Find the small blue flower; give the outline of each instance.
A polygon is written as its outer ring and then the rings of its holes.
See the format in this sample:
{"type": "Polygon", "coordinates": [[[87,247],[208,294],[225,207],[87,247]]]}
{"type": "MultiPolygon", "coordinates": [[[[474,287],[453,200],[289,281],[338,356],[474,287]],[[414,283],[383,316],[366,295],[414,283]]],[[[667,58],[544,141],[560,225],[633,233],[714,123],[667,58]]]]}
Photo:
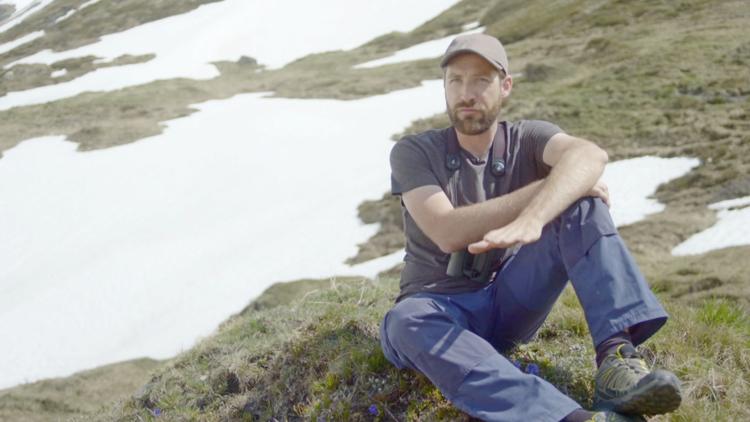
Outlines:
{"type": "Polygon", "coordinates": [[[373,415],[377,416],[379,413],[377,406],[374,404],[368,408],[369,413],[372,415],[373,415]]]}
{"type": "Polygon", "coordinates": [[[526,368],[526,372],[532,375],[539,376],[540,376],[540,369],[538,365],[534,363],[529,363],[526,368]]]}
{"type": "Polygon", "coordinates": [[[514,366],[520,370],[521,368],[521,362],[517,360],[513,360],[512,363],[514,366]]]}
{"type": "Polygon", "coordinates": [[[153,415],[157,417],[161,415],[162,411],[160,408],[155,408],[153,411],[153,415]]]}

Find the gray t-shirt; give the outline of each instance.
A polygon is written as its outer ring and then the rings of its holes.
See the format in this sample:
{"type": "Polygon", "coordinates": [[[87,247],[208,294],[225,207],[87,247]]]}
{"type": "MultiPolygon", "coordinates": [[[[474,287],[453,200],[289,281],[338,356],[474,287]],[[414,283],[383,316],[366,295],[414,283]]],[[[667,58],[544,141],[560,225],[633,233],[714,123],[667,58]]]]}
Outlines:
{"type": "MultiPolygon", "coordinates": [[[[563,131],[557,125],[544,121],[523,120],[516,122],[501,122],[497,130],[507,135],[506,173],[502,176],[494,176],[486,161],[479,160],[463,149],[459,150],[460,165],[456,190],[458,198],[452,198],[449,180],[454,172],[448,169],[446,162],[452,127],[429,131],[403,138],[393,148],[390,154],[392,194],[399,195],[421,186],[434,185],[441,187],[455,206],[465,206],[503,195],[547,176],[551,168],[542,161],[543,152],[547,142],[554,135],[563,131]]],[[[484,285],[462,277],[453,277],[445,275],[450,255],[441,251],[438,246],[422,232],[401,202],[406,242],[405,266],[401,275],[399,300],[411,294],[424,291],[435,293],[461,293],[480,289],[484,285]]]]}

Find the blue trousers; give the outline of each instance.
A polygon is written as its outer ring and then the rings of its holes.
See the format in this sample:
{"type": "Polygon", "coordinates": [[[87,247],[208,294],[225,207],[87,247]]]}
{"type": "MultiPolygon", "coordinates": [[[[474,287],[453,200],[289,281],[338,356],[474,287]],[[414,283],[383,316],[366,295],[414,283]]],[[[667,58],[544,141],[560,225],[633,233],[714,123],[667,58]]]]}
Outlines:
{"type": "Polygon", "coordinates": [[[381,325],[381,343],[385,356],[397,367],[418,370],[427,376],[455,406],[472,416],[489,421],[559,421],[581,406],[541,378],[523,373],[499,353],[517,344],[529,341],[540,327],[569,280],[581,304],[595,346],[615,333],[629,329],[634,345],[640,344],[654,333],[666,322],[667,314],[654,296],[615,228],[606,205],[598,198],[585,198],[578,201],[544,228],[540,240],[521,247],[505,262],[493,281],[476,292],[457,294],[416,293],[401,300],[386,314],[381,325]]]}

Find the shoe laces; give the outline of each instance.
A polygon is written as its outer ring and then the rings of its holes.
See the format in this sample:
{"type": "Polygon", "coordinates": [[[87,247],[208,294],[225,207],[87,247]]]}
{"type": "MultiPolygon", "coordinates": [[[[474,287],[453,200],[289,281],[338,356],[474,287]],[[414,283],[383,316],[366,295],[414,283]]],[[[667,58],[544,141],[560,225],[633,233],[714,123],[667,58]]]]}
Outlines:
{"type": "Polygon", "coordinates": [[[650,371],[645,362],[632,346],[620,345],[613,354],[609,355],[606,360],[610,361],[608,367],[606,367],[599,378],[600,382],[605,385],[607,389],[624,391],[633,386],[633,374],[639,379],[647,375],[650,371]]]}
{"type": "Polygon", "coordinates": [[[642,356],[631,346],[627,344],[620,344],[615,351],[615,356],[620,360],[626,363],[628,367],[639,373],[643,373],[647,374],[651,371],[642,356]]]}

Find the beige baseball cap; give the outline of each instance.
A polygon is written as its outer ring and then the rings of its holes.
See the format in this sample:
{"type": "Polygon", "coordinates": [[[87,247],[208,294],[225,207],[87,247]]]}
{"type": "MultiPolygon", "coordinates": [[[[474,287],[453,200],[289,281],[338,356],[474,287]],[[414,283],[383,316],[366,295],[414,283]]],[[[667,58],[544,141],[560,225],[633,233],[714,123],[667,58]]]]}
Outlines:
{"type": "Polygon", "coordinates": [[[504,47],[498,39],[489,35],[480,33],[472,34],[460,35],[453,40],[447,49],[440,64],[444,69],[452,59],[456,56],[463,53],[473,53],[479,55],[496,68],[503,71],[506,75],[510,74],[507,56],[504,47]]]}

